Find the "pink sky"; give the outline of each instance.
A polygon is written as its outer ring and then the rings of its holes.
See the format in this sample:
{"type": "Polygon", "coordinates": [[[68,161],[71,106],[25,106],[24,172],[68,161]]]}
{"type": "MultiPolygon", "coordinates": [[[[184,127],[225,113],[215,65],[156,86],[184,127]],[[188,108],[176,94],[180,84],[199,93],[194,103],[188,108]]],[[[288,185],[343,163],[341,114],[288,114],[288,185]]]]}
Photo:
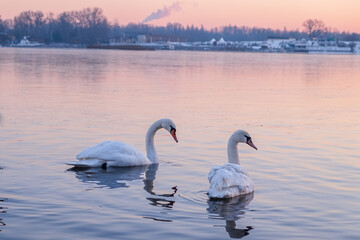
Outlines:
{"type": "Polygon", "coordinates": [[[306,19],[315,18],[322,20],[328,26],[341,31],[360,32],[360,0],[354,0],[284,0],[188,0],[173,0],[110,0],[64,0],[60,1],[38,0],[28,1],[1,0],[1,5],[0,14],[3,19],[12,18],[16,15],[25,10],[40,10],[44,12],[52,12],[56,14],[64,11],[79,10],[88,7],[99,7],[103,9],[105,14],[110,21],[116,20],[122,25],[131,22],[140,23],[153,12],[178,2],[182,8],[173,11],[168,16],[148,22],[154,25],[165,25],[169,22],[176,22],[185,25],[189,25],[193,24],[197,26],[203,25],[207,29],[218,26],[229,25],[265,27],[273,28],[302,29],[302,24],[306,19]]]}

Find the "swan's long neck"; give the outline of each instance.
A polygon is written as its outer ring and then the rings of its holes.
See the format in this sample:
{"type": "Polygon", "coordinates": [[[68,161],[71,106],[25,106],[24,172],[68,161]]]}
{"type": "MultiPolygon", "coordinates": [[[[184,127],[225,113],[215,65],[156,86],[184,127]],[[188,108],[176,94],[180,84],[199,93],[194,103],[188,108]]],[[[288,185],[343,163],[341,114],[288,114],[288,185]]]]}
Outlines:
{"type": "Polygon", "coordinates": [[[160,121],[156,121],[150,126],[147,132],[146,137],[145,144],[146,142],[146,148],[147,156],[152,163],[156,163],[158,162],[158,158],[156,150],[154,144],[154,139],[155,133],[161,128],[161,123],[160,121]]]}
{"type": "Polygon", "coordinates": [[[231,163],[236,164],[240,164],[239,159],[239,157],[237,147],[238,141],[236,141],[234,135],[232,135],[229,140],[228,143],[227,148],[228,158],[228,162],[231,163]]]}

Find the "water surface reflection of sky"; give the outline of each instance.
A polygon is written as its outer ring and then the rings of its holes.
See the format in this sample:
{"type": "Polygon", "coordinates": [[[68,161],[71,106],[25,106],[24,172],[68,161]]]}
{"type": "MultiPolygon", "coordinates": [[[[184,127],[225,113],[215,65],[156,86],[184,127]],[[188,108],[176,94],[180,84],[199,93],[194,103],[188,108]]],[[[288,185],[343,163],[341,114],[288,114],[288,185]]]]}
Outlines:
{"type": "MultiPolygon", "coordinates": [[[[42,236],[61,236],[70,239],[78,238],[97,239],[101,236],[121,236],[125,239],[143,239],[151,233],[154,238],[195,239],[219,239],[240,236],[253,239],[266,239],[269,235],[274,239],[331,239],[356,239],[360,233],[359,187],[360,156],[358,152],[360,125],[360,58],[356,56],[292,54],[270,54],[163,51],[144,52],[73,49],[20,49],[2,48],[0,57],[0,175],[2,189],[0,206],[7,212],[1,215],[0,239],[38,239],[42,236]],[[144,139],[146,131],[152,122],[165,116],[176,122],[179,144],[175,143],[165,130],[158,131],[155,140],[160,162],[156,171],[140,168],[133,171],[69,171],[64,163],[72,160],[83,149],[106,140],[119,140],[135,146],[145,153],[144,139]],[[240,162],[250,173],[255,183],[255,193],[247,205],[240,205],[234,217],[210,210],[215,206],[206,196],[208,172],[213,166],[226,163],[226,146],[228,138],[237,129],[246,129],[251,135],[258,151],[243,145],[239,146],[240,162]],[[158,196],[172,193],[175,185],[178,190],[174,196],[158,196]],[[144,233],[138,232],[140,226],[144,233]]],[[[237,205],[215,205],[219,209],[237,205]]]]}

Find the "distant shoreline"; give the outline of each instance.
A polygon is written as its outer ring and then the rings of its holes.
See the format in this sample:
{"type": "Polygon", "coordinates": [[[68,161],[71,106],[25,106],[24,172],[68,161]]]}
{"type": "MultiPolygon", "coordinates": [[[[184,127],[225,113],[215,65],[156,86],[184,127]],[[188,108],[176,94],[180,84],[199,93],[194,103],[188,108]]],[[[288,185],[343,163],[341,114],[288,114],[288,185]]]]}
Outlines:
{"type": "Polygon", "coordinates": [[[344,48],[343,49],[339,48],[324,48],[302,49],[289,48],[287,49],[255,49],[247,47],[235,46],[198,46],[189,44],[187,45],[180,45],[158,44],[121,44],[117,45],[101,44],[83,45],[85,44],[49,44],[45,45],[31,47],[21,46],[2,46],[2,48],[16,48],[39,49],[92,49],[115,50],[142,51],[188,51],[211,52],[239,52],[262,53],[302,53],[309,54],[352,55],[360,55],[360,53],[344,48]]]}

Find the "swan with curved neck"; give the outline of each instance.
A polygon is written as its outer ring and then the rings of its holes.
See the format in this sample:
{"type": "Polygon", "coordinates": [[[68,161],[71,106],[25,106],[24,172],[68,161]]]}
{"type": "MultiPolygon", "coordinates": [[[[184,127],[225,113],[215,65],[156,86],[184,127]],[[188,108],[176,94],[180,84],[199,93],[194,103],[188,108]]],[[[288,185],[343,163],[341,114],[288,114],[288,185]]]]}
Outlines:
{"type": "Polygon", "coordinates": [[[158,162],[158,158],[154,143],[154,137],[157,131],[163,128],[169,132],[176,142],[178,142],[176,135],[176,127],[174,122],[170,119],[160,119],[151,125],[148,130],[145,138],[146,150],[147,156],[131,145],[117,141],[107,141],[86,149],[79,153],[76,157],[79,161],[73,162],[69,162],[66,164],[78,167],[97,167],[118,166],[118,167],[146,165],[158,162]]]}
{"type": "Polygon", "coordinates": [[[172,120],[168,119],[162,119],[153,123],[149,128],[146,135],[145,141],[147,157],[153,163],[154,163],[158,162],[158,158],[156,150],[154,144],[154,137],[157,131],[162,128],[166,129],[172,136],[177,143],[178,141],[176,135],[176,130],[175,125],[172,120]]]}
{"type": "Polygon", "coordinates": [[[250,136],[246,131],[242,130],[238,130],[232,134],[228,141],[227,148],[228,159],[228,163],[222,166],[217,166],[211,169],[209,173],[208,178],[210,185],[209,189],[208,194],[211,198],[229,198],[250,193],[254,191],[254,187],[253,182],[248,173],[240,164],[239,159],[237,148],[238,143],[245,143],[257,150],[257,147],[254,145],[250,136]]]}

